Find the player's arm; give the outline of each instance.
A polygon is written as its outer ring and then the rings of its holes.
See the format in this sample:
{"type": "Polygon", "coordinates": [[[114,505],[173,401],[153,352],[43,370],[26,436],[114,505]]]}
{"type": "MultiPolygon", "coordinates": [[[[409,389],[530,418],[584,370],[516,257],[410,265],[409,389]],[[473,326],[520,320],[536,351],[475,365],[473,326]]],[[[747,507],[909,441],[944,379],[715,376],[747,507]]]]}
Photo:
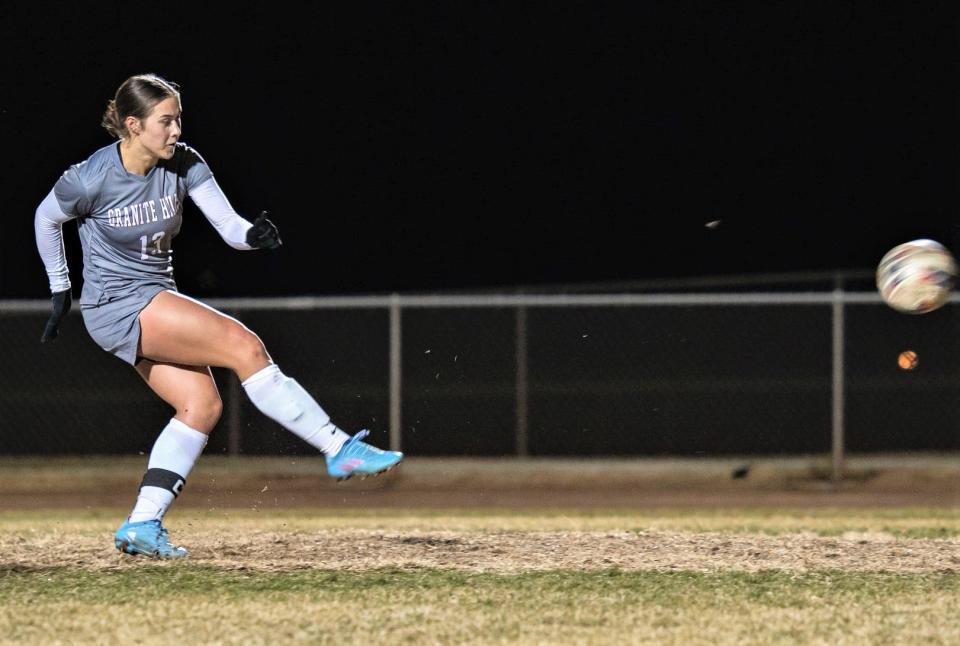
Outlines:
{"type": "Polygon", "coordinates": [[[69,312],[71,305],[71,287],[62,230],[63,224],[74,218],[63,213],[54,192],[52,190],[38,207],[35,216],[35,234],[37,247],[46,270],[52,295],[52,306],[53,310],[42,335],[41,342],[55,339],[58,335],[60,321],[69,312]]]}
{"type": "Polygon", "coordinates": [[[190,190],[188,194],[227,244],[236,249],[244,250],[255,249],[277,249],[281,243],[276,227],[262,214],[252,223],[237,214],[229,202],[214,178],[210,177],[206,181],[190,190]]]}

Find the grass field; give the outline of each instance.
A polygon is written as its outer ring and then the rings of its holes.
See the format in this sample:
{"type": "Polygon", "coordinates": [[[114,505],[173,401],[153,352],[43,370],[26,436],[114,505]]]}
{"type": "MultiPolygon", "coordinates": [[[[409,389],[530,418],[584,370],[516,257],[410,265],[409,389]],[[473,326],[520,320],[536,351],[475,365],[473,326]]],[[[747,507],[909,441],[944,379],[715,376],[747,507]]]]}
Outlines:
{"type": "MultiPolygon", "coordinates": [[[[550,481],[532,490],[533,501],[521,508],[342,505],[208,507],[201,495],[172,511],[166,520],[174,540],[192,549],[189,560],[159,563],[116,553],[109,538],[128,508],[115,506],[62,506],[63,483],[83,489],[83,470],[45,463],[62,478],[38,471],[34,504],[0,507],[0,643],[218,643],[253,644],[350,642],[443,644],[458,643],[823,644],[960,644],[960,510],[955,506],[830,506],[830,493],[808,505],[744,507],[732,496],[730,506],[568,507],[549,504],[550,481]]],[[[415,462],[411,472],[394,482],[393,495],[418,488],[415,462]]],[[[121,461],[111,477],[121,482],[132,467],[121,461]]],[[[257,484],[262,495],[282,487],[257,484]]],[[[283,481],[270,464],[270,483],[283,481]]],[[[366,501],[359,488],[347,500],[366,501]]],[[[25,470],[14,478],[23,489],[25,470]]],[[[105,464],[89,473],[105,475],[105,464]]]]}
{"type": "Polygon", "coordinates": [[[0,634],[4,642],[43,643],[168,642],[173,639],[193,643],[257,643],[366,641],[376,643],[796,643],[960,643],[960,584],[955,569],[960,559],[960,513],[947,510],[812,510],[799,515],[790,510],[765,510],[609,512],[407,512],[368,510],[353,518],[304,510],[269,512],[172,513],[167,521],[176,537],[194,550],[189,562],[159,562],[122,556],[110,549],[109,536],[118,518],[115,510],[0,513],[0,634]]]}

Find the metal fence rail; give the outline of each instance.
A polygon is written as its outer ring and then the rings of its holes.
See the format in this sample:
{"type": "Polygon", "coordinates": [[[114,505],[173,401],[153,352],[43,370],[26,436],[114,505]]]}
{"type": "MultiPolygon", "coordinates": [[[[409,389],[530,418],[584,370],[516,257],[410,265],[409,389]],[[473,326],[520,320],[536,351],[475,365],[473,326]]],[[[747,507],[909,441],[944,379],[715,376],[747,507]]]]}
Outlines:
{"type": "MultiPolygon", "coordinates": [[[[789,305],[832,305],[836,297],[833,292],[747,292],[743,293],[606,294],[547,294],[402,295],[252,298],[234,298],[208,299],[204,301],[217,309],[235,311],[274,310],[358,309],[419,308],[559,307],[610,306],[789,305]]],[[[0,313],[24,313],[45,314],[51,309],[49,300],[37,299],[33,300],[0,300],[0,313]]],[[[874,292],[841,292],[840,300],[845,304],[882,304],[879,295],[874,292]]],[[[960,294],[951,297],[951,303],[960,303],[960,294]]]]}

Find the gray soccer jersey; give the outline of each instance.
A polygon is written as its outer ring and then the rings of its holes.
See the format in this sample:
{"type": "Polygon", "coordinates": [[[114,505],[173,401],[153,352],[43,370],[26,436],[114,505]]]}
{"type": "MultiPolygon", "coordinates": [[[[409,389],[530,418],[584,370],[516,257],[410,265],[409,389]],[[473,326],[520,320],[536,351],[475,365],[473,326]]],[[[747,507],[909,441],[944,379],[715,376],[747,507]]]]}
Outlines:
{"type": "Polygon", "coordinates": [[[171,242],[181,226],[183,200],[191,190],[211,178],[212,174],[202,157],[186,144],[178,143],[172,159],[162,160],[143,177],[129,172],[123,166],[117,142],[97,151],[85,161],[70,167],[56,183],[53,192],[64,214],[78,219],[83,255],[83,271],[84,283],[80,301],[82,305],[95,306],[127,295],[146,284],[174,289],[171,242]]]}

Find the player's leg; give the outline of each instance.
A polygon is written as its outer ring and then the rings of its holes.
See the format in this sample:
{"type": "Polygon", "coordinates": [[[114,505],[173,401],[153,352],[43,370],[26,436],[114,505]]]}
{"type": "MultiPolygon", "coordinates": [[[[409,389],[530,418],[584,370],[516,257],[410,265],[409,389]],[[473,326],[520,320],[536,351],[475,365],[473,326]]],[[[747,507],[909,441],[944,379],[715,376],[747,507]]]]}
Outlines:
{"type": "Polygon", "coordinates": [[[174,292],[165,291],[156,295],[139,316],[141,332],[137,355],[154,361],[196,366],[210,366],[231,368],[243,381],[273,363],[260,339],[240,322],[198,301],[174,292]]]}
{"type": "Polygon", "coordinates": [[[206,366],[193,366],[158,362],[153,360],[142,358],[137,363],[136,370],[152,390],[175,410],[174,418],[203,435],[208,436],[219,420],[222,412],[222,401],[210,368],[206,366]]]}
{"type": "Polygon", "coordinates": [[[175,415],[160,434],[152,448],[146,472],[142,480],[137,500],[131,513],[115,534],[115,544],[122,551],[169,558],[185,557],[187,553],[183,548],[169,544],[161,520],[171,504],[181,491],[191,470],[205,447],[208,435],[218,421],[222,408],[219,393],[209,368],[162,363],[144,359],[137,364],[137,371],[156,394],[175,409],[175,415]]]}
{"type": "Polygon", "coordinates": [[[294,380],[284,376],[270,358],[260,338],[237,320],[193,299],[170,292],[161,292],[139,315],[141,331],[139,354],[153,360],[174,361],[181,364],[222,366],[234,370],[240,378],[249,397],[259,410],[325,453],[336,453],[349,437],[332,423],[329,417],[311,396],[294,380]]]}
{"type": "Polygon", "coordinates": [[[402,453],[380,451],[360,441],[361,433],[351,437],[338,428],[314,399],[293,379],[284,375],[272,361],[259,337],[238,321],[188,297],[171,292],[162,292],[142,311],[139,318],[141,330],[139,354],[149,359],[191,365],[210,365],[230,368],[237,373],[249,398],[260,411],[327,455],[331,476],[348,477],[353,474],[375,474],[392,466],[402,459],[402,453]]]}

